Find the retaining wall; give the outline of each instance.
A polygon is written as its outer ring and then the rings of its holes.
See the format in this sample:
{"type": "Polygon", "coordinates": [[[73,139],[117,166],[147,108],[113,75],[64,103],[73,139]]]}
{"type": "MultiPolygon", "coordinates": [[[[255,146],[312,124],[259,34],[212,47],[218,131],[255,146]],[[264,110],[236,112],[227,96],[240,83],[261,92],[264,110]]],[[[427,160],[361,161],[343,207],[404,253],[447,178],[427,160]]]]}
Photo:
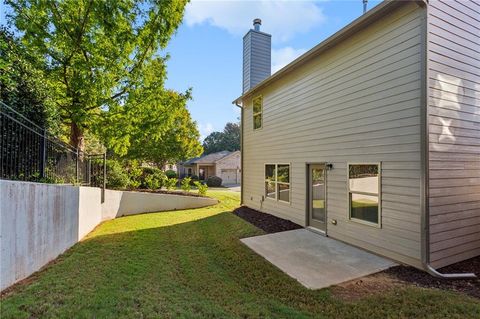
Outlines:
{"type": "Polygon", "coordinates": [[[115,218],[121,216],[142,213],[195,208],[209,206],[217,203],[216,199],[187,196],[105,190],[105,202],[101,203],[101,188],[71,186],[0,180],[0,291],[25,278],[35,272],[79,241],[96,227],[101,221],[115,218]]]}

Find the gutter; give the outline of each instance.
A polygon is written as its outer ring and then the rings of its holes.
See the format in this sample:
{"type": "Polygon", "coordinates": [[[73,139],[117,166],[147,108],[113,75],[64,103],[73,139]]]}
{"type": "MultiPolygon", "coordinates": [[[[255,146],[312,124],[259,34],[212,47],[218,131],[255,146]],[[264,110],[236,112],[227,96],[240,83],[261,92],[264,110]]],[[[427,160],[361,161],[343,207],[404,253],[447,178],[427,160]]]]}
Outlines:
{"type": "Polygon", "coordinates": [[[244,142],[244,109],[242,105],[241,105],[237,102],[239,100],[237,100],[233,102],[235,103],[234,104],[241,109],[241,122],[240,129],[241,127],[240,142],[240,149],[241,161],[240,166],[241,172],[240,177],[241,175],[241,186],[240,184],[241,196],[240,205],[244,204],[243,196],[244,192],[244,156],[243,152],[244,146],[243,140],[244,142]]]}
{"type": "Polygon", "coordinates": [[[428,107],[429,103],[428,92],[429,67],[428,66],[429,56],[428,46],[429,26],[428,21],[429,9],[428,0],[417,1],[418,6],[425,9],[424,13],[422,29],[422,42],[423,50],[421,76],[422,76],[421,95],[423,108],[421,111],[421,157],[422,164],[421,171],[422,198],[421,223],[421,261],[423,269],[429,274],[437,278],[450,279],[473,279],[478,277],[473,273],[454,273],[444,274],[437,271],[434,267],[430,265],[430,238],[429,205],[429,122],[428,120],[429,116],[428,107]]]}

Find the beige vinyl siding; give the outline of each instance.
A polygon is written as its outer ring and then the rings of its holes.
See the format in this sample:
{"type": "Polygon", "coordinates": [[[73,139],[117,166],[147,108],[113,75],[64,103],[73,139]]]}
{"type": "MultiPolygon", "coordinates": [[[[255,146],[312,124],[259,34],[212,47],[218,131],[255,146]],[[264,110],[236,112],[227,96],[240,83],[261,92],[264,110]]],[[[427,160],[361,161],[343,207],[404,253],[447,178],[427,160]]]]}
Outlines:
{"type": "Polygon", "coordinates": [[[253,96],[263,95],[263,126],[261,130],[253,131],[251,98],[244,100],[244,170],[243,199],[247,206],[285,218],[302,225],[306,223],[306,163],[333,163],[333,169],[327,172],[327,195],[328,235],[344,241],[419,267],[421,258],[420,253],[420,160],[420,127],[422,34],[422,9],[413,3],[405,3],[399,9],[272,83],[253,96]],[[377,228],[348,220],[347,162],[358,163],[381,162],[382,214],[382,228],[377,228]],[[264,167],[265,163],[291,163],[291,203],[284,203],[266,199],[262,202],[264,194],[264,167]],[[334,218],[339,223],[335,226],[330,223],[334,218]]]}
{"type": "Polygon", "coordinates": [[[435,267],[442,267],[480,254],[480,5],[470,1],[439,1],[431,0],[429,8],[428,60],[429,86],[429,184],[430,238],[430,262],[435,267]]]}

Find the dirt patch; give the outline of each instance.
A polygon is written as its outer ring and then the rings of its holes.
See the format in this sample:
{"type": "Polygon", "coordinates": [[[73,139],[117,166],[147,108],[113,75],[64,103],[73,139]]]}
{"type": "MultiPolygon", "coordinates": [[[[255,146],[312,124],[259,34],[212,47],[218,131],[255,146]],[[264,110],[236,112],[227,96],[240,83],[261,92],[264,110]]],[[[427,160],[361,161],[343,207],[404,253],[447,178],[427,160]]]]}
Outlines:
{"type": "Polygon", "coordinates": [[[383,272],[381,272],[376,274],[349,281],[332,287],[333,294],[345,301],[355,301],[369,296],[378,295],[388,292],[390,292],[398,288],[405,287],[407,284],[383,272]]]}
{"type": "MultiPolygon", "coordinates": [[[[391,291],[398,288],[412,286],[425,288],[447,290],[465,294],[480,299],[480,279],[465,279],[457,280],[437,278],[432,276],[425,272],[409,266],[400,265],[375,274],[341,284],[332,288],[332,292],[337,296],[347,301],[354,301],[364,297],[391,291]]],[[[438,270],[442,273],[456,273],[473,272],[479,275],[480,271],[480,256],[457,263],[438,270]]]]}
{"type": "Polygon", "coordinates": [[[244,206],[234,209],[233,213],[243,219],[261,229],[268,233],[273,233],[291,230],[299,229],[303,228],[301,226],[290,221],[265,213],[244,206]]]}

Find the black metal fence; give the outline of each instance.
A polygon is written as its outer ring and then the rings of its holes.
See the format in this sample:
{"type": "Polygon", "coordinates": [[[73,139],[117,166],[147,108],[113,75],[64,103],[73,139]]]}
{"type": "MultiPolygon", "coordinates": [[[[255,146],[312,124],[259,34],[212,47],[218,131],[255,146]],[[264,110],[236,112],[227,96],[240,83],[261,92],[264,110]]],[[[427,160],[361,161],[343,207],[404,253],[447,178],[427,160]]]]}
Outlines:
{"type": "Polygon", "coordinates": [[[80,151],[68,144],[49,134],[47,130],[37,125],[7,105],[0,101],[0,179],[53,183],[78,184],[105,188],[106,178],[106,154],[87,154],[80,151]]]}

